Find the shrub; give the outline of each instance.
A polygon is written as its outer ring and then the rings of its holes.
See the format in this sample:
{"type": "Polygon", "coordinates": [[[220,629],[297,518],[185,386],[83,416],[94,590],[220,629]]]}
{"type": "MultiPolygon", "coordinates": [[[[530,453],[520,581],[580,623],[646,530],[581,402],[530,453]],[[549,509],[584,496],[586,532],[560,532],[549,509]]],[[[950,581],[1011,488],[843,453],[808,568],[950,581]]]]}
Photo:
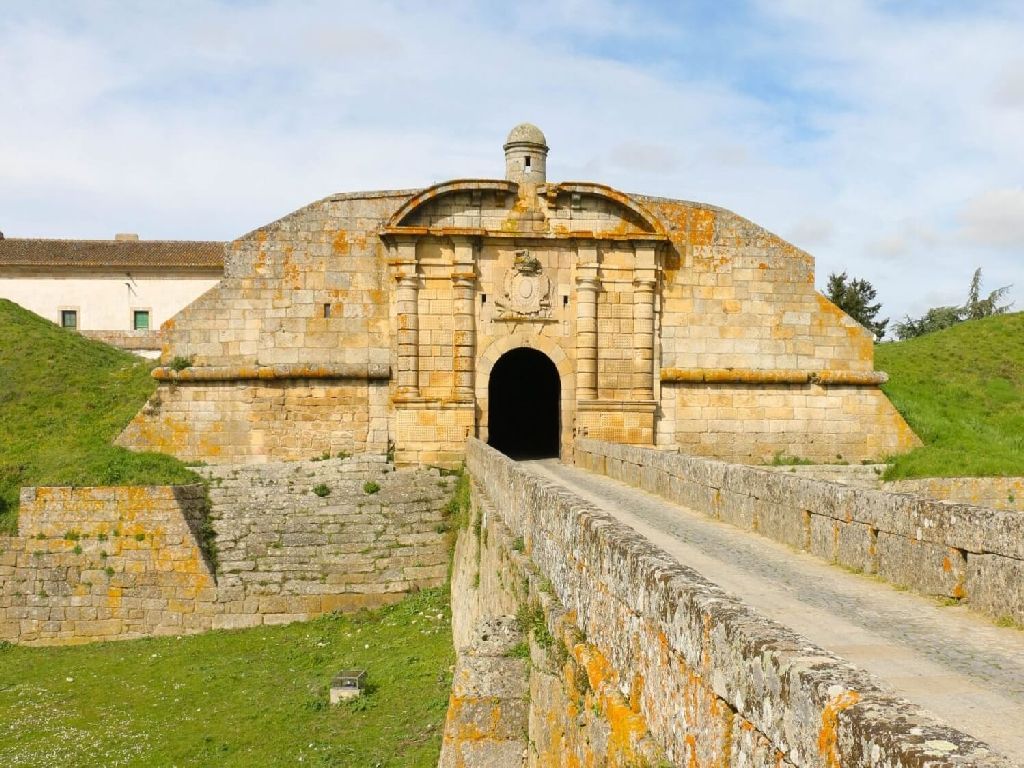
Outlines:
{"type": "Polygon", "coordinates": [[[312,492],[319,497],[324,497],[328,496],[331,492],[330,488],[324,483],[321,483],[313,487],[312,492]]]}
{"type": "Polygon", "coordinates": [[[380,489],[379,484],[373,481],[368,481],[363,485],[363,489],[366,494],[373,494],[377,493],[380,489]]]}

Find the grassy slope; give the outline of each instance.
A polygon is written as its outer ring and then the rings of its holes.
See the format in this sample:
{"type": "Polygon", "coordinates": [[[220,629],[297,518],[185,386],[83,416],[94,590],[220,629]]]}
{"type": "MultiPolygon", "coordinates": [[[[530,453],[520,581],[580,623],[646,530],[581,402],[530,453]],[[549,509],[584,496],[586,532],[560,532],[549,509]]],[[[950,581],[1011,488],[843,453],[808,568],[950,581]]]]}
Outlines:
{"type": "Polygon", "coordinates": [[[436,765],[447,702],[453,653],[446,593],[434,589],[380,611],[345,617],[327,616],[308,623],[199,635],[99,644],[70,648],[0,647],[0,765],[37,766],[266,766],[344,766],[350,768],[436,765]],[[372,692],[358,705],[327,705],[329,681],[341,668],[366,668],[372,692]]]}
{"type": "Polygon", "coordinates": [[[0,533],[14,532],[19,486],[38,484],[65,485],[194,483],[198,478],[174,457],[158,454],[137,454],[110,444],[155,389],[150,364],[133,355],[64,330],[6,300],[0,299],[0,533]]]}
{"type": "Polygon", "coordinates": [[[926,445],[898,458],[887,478],[939,476],[1024,476],[1024,312],[968,322],[909,341],[876,346],[876,367],[890,373],[890,382],[882,387],[926,445]]]}

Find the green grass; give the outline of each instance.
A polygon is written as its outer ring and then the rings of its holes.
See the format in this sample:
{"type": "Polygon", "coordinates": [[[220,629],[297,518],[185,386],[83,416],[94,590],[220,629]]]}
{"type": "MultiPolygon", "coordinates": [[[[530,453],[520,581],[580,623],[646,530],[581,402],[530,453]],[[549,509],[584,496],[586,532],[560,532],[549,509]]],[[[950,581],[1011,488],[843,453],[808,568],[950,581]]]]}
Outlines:
{"type": "Polygon", "coordinates": [[[133,453],[111,443],[156,388],[150,373],[153,364],[133,355],[64,330],[6,300],[0,299],[0,534],[15,532],[19,488],[24,485],[77,485],[172,484],[199,482],[199,478],[174,457],[153,453],[133,453]]]}
{"type": "Polygon", "coordinates": [[[926,445],[895,459],[885,479],[938,476],[1024,476],[1024,312],[965,322],[909,341],[883,344],[876,346],[876,367],[890,374],[890,381],[882,388],[926,445]]]}
{"type": "Polygon", "coordinates": [[[0,647],[0,766],[240,766],[343,766],[350,768],[436,765],[454,661],[447,596],[441,589],[419,593],[390,608],[347,616],[328,616],[306,623],[191,636],[138,640],[65,648],[0,647]],[[350,667],[367,669],[369,693],[355,704],[328,705],[328,687],[333,674],[350,667]]]}

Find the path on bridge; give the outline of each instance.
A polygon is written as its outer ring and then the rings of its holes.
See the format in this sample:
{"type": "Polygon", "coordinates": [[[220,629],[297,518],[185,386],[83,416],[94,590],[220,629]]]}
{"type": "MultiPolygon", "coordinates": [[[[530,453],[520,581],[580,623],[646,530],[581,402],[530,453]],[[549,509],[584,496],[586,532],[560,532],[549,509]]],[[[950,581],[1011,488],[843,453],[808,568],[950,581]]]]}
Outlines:
{"type": "Polygon", "coordinates": [[[612,479],[550,460],[520,462],[529,471],[570,491],[636,530],[684,564],[736,595],[751,607],[873,674],[884,685],[1024,766],[1024,631],[1002,628],[960,606],[946,607],[926,597],[897,590],[870,577],[854,574],[755,534],[748,533],[612,479]]]}

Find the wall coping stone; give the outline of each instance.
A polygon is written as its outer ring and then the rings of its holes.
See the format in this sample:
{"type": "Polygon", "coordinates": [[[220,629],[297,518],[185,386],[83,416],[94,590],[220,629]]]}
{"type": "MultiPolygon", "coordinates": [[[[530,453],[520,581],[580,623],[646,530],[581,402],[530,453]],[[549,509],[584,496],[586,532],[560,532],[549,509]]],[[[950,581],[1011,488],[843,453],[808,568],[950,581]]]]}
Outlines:
{"type": "MultiPolygon", "coordinates": [[[[613,663],[621,680],[637,675],[636,654],[645,652],[620,634],[629,627],[602,626],[592,618],[591,602],[595,593],[614,600],[634,621],[656,625],[667,649],[704,678],[713,691],[766,736],[794,765],[830,768],[840,765],[931,766],[1011,766],[1010,762],[979,741],[940,722],[920,708],[881,688],[871,676],[786,628],[763,617],[690,568],[680,564],[635,531],[571,493],[517,467],[513,461],[474,438],[467,442],[467,467],[512,532],[525,539],[525,548],[567,610],[576,613],[578,625],[613,663]]],[[[647,717],[653,735],[672,756],[687,755],[684,729],[663,712],[659,717],[647,717]]],[[[721,462],[708,462],[700,467],[722,479],[727,474],[721,462]]],[[[653,461],[687,458],[651,451],[653,461]]],[[[645,695],[641,707],[653,706],[645,695]]]]}

